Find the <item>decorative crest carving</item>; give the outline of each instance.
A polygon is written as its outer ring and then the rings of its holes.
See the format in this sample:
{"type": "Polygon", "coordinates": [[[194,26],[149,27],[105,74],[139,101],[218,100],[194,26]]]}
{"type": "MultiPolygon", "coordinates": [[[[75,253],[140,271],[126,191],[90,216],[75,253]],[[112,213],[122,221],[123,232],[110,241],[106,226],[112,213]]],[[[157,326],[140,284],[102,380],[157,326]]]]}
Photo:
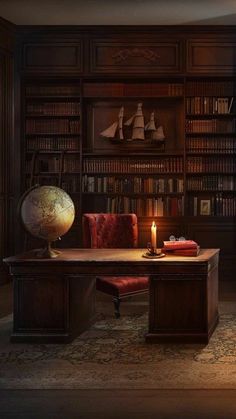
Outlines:
{"type": "Polygon", "coordinates": [[[153,62],[157,61],[160,57],[160,56],[156,54],[153,50],[144,48],[126,48],[119,51],[115,54],[112,57],[116,63],[119,63],[123,61],[126,61],[128,57],[143,57],[148,60],[152,62],[153,62]]]}

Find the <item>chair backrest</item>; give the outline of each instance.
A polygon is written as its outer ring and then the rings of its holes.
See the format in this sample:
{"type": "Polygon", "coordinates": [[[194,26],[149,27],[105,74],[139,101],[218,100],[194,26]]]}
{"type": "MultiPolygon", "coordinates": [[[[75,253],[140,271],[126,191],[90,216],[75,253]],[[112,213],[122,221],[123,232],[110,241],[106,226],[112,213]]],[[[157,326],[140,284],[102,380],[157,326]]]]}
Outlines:
{"type": "Polygon", "coordinates": [[[108,214],[102,213],[96,214],[83,214],[83,244],[85,248],[133,248],[138,246],[138,233],[137,216],[134,214],[108,214]]]}

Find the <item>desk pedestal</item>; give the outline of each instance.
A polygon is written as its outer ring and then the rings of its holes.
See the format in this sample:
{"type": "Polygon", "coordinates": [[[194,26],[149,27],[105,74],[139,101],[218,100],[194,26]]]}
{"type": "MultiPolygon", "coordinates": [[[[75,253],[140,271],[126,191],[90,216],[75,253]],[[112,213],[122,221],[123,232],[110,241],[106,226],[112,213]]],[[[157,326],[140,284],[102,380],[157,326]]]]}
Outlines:
{"type": "Polygon", "coordinates": [[[11,342],[38,342],[45,343],[70,342],[75,337],[87,329],[95,320],[95,277],[64,273],[58,272],[56,268],[48,270],[48,272],[40,273],[40,269],[37,267],[37,272],[17,274],[14,278],[14,321],[13,332],[11,338],[11,342]]]}
{"type": "Polygon", "coordinates": [[[218,266],[217,257],[213,262],[213,266],[209,264],[210,270],[204,273],[201,266],[194,265],[192,269],[189,273],[184,273],[184,267],[176,266],[176,273],[169,273],[166,266],[166,273],[150,277],[149,329],[149,331],[146,337],[146,342],[154,343],[171,342],[207,343],[218,322],[218,266]]]}

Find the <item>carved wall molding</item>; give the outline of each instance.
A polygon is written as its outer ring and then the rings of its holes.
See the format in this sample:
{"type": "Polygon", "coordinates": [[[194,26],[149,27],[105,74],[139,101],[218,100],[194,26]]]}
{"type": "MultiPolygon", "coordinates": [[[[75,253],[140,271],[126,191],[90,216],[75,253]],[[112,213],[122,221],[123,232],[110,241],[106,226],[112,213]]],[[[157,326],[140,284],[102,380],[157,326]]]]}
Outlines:
{"type": "Polygon", "coordinates": [[[146,59],[151,62],[156,62],[160,57],[160,55],[157,55],[153,50],[145,48],[126,48],[121,50],[115,54],[113,54],[112,58],[114,59],[115,63],[125,62],[126,61],[128,57],[142,57],[146,59]]]}

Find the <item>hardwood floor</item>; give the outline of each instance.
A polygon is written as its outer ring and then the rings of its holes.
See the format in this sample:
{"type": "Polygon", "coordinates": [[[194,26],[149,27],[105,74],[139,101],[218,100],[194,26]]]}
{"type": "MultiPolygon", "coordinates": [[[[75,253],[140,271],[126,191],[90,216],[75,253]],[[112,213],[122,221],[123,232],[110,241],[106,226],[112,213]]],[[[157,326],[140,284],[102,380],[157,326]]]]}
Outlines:
{"type": "MultiPolygon", "coordinates": [[[[128,419],[171,419],[175,418],[184,419],[236,419],[236,390],[121,390],[114,390],[109,390],[0,390],[0,419],[7,419],[84,419],[117,419],[121,418],[128,419]]],[[[12,285],[8,284],[0,287],[0,318],[10,313],[12,309],[12,285]]],[[[236,282],[220,283],[220,301],[236,302],[236,282]]],[[[103,299],[107,297],[100,294],[99,298],[103,299]]]]}
{"type": "Polygon", "coordinates": [[[184,419],[235,419],[236,415],[236,391],[228,390],[157,390],[135,390],[129,391],[125,390],[62,390],[29,390],[27,391],[19,390],[17,391],[2,391],[0,394],[1,398],[0,403],[1,419],[15,418],[20,419],[101,419],[109,418],[114,419],[171,419],[175,418],[184,419]]]}

